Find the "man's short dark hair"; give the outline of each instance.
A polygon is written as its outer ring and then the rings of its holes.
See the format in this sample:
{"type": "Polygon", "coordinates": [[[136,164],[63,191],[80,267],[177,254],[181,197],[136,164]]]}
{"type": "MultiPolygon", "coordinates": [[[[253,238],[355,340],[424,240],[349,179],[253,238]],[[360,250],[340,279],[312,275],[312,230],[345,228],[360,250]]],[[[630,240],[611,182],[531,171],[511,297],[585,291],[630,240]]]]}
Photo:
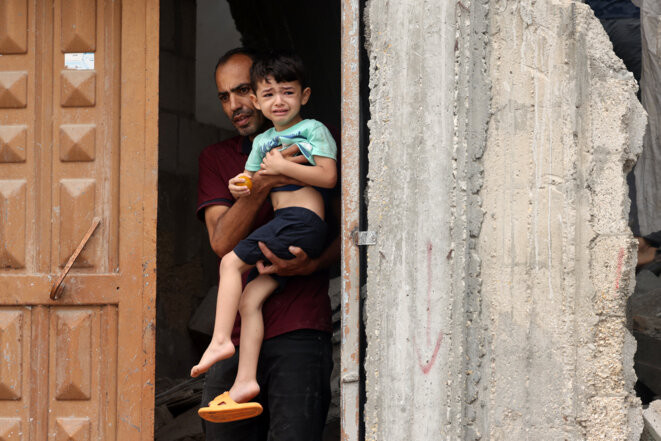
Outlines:
{"type": "Polygon", "coordinates": [[[225,64],[232,56],[239,54],[247,56],[254,62],[257,56],[257,52],[255,49],[247,47],[238,47],[228,51],[223,55],[219,59],[214,70],[214,79],[218,68],[225,64]]]}
{"type": "Polygon", "coordinates": [[[298,81],[303,89],[307,87],[307,79],[304,65],[300,57],[293,52],[280,50],[272,50],[259,56],[254,61],[250,71],[252,91],[256,91],[256,87],[258,82],[265,79],[270,76],[277,82],[287,82],[298,81]]]}

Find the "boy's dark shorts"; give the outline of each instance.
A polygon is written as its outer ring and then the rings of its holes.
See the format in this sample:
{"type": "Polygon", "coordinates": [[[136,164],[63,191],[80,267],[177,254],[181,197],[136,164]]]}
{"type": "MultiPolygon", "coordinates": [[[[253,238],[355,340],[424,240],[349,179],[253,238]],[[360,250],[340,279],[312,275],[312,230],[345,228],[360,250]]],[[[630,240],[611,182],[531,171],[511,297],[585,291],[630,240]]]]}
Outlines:
{"type": "Polygon", "coordinates": [[[327,224],[314,211],[299,207],[290,207],[274,211],[274,219],[251,233],[248,237],[237,244],[233,251],[244,262],[254,266],[258,260],[266,260],[258,245],[259,241],[264,242],[269,249],[278,257],[284,259],[293,259],[295,256],[289,252],[288,248],[293,245],[302,248],[310,258],[314,258],[319,256],[324,249],[327,231],[327,224]]]}

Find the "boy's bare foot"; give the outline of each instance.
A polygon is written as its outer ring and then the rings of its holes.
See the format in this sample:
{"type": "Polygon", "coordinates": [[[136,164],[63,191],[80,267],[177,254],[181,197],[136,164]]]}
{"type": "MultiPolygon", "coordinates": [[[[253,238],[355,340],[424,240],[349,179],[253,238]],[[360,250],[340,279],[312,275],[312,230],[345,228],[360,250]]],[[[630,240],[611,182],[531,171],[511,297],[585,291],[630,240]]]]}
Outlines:
{"type": "Polygon", "coordinates": [[[235,348],[231,341],[227,341],[223,343],[216,343],[212,341],[204,353],[199,363],[191,369],[190,377],[196,377],[208,371],[211,366],[217,362],[231,357],[235,352],[235,348]]]}
{"type": "Polygon", "coordinates": [[[240,403],[244,403],[249,401],[260,393],[260,388],[256,380],[248,381],[243,381],[235,380],[235,381],[229,392],[230,396],[235,402],[240,403]]]}

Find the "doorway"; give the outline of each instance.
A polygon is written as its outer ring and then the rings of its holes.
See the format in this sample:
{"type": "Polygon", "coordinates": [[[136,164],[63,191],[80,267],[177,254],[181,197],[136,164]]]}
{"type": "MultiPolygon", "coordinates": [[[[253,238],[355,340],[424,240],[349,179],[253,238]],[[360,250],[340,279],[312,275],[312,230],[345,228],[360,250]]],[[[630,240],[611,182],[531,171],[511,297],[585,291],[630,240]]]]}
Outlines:
{"type": "MultiPolygon", "coordinates": [[[[214,82],[214,68],[219,57],[228,50],[238,46],[292,49],[302,57],[308,70],[313,95],[304,112],[304,117],[318,119],[330,127],[340,128],[340,2],[276,2],[264,1],[162,0],[160,14],[159,170],[157,247],[156,395],[155,440],[167,433],[169,439],[204,439],[196,411],[201,399],[202,381],[189,379],[190,367],[197,362],[208,342],[213,321],[213,309],[208,306],[215,298],[218,270],[217,258],[210,248],[205,227],[195,216],[198,156],[204,147],[236,135],[221,111],[214,82]]],[[[335,370],[332,379],[333,398],[328,418],[326,440],[339,439],[339,297],[340,293],[339,270],[335,269],[331,275],[330,293],[335,333],[333,337],[335,370]]]]}

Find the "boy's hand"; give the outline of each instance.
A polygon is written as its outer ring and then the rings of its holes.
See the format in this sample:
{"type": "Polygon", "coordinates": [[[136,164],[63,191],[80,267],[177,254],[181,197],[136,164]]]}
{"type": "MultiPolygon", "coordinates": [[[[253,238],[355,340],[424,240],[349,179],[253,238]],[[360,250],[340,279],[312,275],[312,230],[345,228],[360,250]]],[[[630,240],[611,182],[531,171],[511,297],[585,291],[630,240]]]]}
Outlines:
{"type": "MultiPolygon", "coordinates": [[[[305,185],[299,181],[282,174],[272,173],[266,172],[262,169],[254,174],[252,178],[253,184],[253,188],[251,194],[256,194],[264,191],[268,192],[272,189],[270,188],[291,184],[303,186],[305,185]]],[[[298,154],[300,153],[298,146],[294,144],[280,152],[283,158],[288,161],[300,164],[307,163],[307,159],[302,155],[298,154]]],[[[281,148],[277,147],[274,150],[281,148]]]]}
{"type": "Polygon", "coordinates": [[[280,151],[276,149],[273,149],[267,153],[262,161],[261,166],[261,171],[263,174],[270,175],[282,174],[289,161],[286,159],[284,157],[280,151]]]}
{"type": "Polygon", "coordinates": [[[229,190],[233,197],[236,199],[250,195],[251,189],[245,184],[247,176],[241,173],[236,176],[230,179],[228,185],[229,190]],[[237,185],[243,183],[245,185],[237,185]]]}
{"type": "Polygon", "coordinates": [[[276,274],[283,276],[308,275],[312,273],[318,269],[315,261],[308,256],[300,247],[290,246],[289,250],[295,257],[290,260],[278,258],[262,241],[257,243],[264,255],[272,264],[266,266],[263,261],[258,261],[256,266],[260,274],[276,274]]]}

